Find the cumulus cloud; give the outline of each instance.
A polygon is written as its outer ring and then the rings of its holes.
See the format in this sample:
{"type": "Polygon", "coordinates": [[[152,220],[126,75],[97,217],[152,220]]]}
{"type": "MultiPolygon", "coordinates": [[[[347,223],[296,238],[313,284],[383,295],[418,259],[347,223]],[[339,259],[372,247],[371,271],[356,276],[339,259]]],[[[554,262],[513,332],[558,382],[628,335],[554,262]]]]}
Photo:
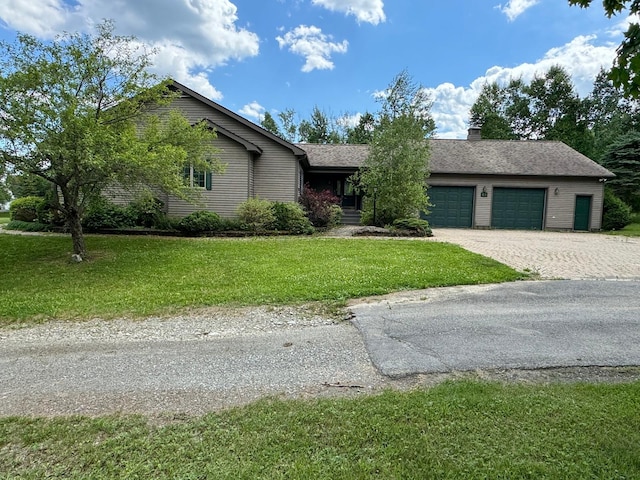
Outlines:
{"type": "Polygon", "coordinates": [[[527,10],[532,7],[539,3],[539,0],[511,0],[504,6],[500,5],[496,8],[498,8],[508,17],[509,21],[513,21],[519,16],[527,10]]]}
{"type": "Polygon", "coordinates": [[[469,111],[485,83],[496,82],[504,85],[514,78],[521,78],[526,82],[530,82],[536,74],[541,75],[554,65],[559,65],[566,69],[572,77],[578,93],[583,97],[589,94],[592,88],[594,79],[602,67],[609,68],[615,56],[616,44],[594,45],[595,36],[580,36],[565,45],[549,50],[541,59],[534,63],[526,63],[510,68],[495,66],[487,70],[484,75],[476,79],[468,87],[456,86],[450,83],[446,83],[427,89],[433,100],[432,114],[437,126],[437,137],[442,138],[464,138],[467,131],[469,111]]]}
{"type": "Polygon", "coordinates": [[[334,64],[331,59],[332,53],[346,53],[348,48],[348,41],[344,40],[340,43],[332,42],[333,38],[331,35],[323,34],[320,28],[313,26],[301,25],[283,35],[276,38],[280,48],[288,48],[290,52],[305,58],[305,63],[302,68],[302,72],[310,72],[315,70],[334,69],[334,64]]]}
{"type": "Polygon", "coordinates": [[[382,0],[312,0],[312,4],[321,6],[331,11],[343,12],[349,15],[354,15],[359,23],[364,22],[376,25],[382,22],[385,22],[386,18],[384,11],[384,4],[382,0]]]}
{"type": "Polygon", "coordinates": [[[265,108],[257,102],[254,101],[242,107],[239,111],[239,113],[255,121],[260,121],[264,114],[265,108]]]}
{"type": "Polygon", "coordinates": [[[222,94],[207,80],[207,71],[231,60],[239,60],[257,55],[259,51],[259,39],[256,34],[238,26],[237,7],[230,0],[192,0],[180,2],[173,0],[77,0],[72,4],[63,0],[4,0],[10,4],[0,11],[0,18],[11,28],[43,38],[50,38],[63,31],[90,31],[93,25],[105,18],[114,19],[118,31],[131,34],[157,50],[154,63],[159,74],[168,75],[210,97],[219,100],[222,94]]]}

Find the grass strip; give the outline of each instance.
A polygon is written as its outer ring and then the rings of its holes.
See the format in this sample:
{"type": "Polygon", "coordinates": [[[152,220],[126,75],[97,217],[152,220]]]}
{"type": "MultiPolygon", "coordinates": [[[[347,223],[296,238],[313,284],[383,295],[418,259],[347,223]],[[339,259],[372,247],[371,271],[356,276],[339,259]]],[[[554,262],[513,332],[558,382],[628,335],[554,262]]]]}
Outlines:
{"type": "Polygon", "coordinates": [[[22,321],[41,321],[51,318],[75,318],[141,316],[170,312],[180,308],[216,305],[248,305],[297,303],[311,301],[343,301],[350,298],[388,293],[394,291],[452,285],[502,282],[520,279],[523,275],[502,264],[453,245],[426,241],[311,238],[194,239],[111,236],[88,236],[86,242],[93,258],[80,264],[70,263],[70,238],[58,236],[24,236],[0,235],[0,303],[0,326],[22,321]]]}
{"type": "Polygon", "coordinates": [[[6,478],[63,478],[68,479],[149,478],[292,479],[419,478],[476,479],[522,478],[577,479],[605,478],[628,479],[640,477],[640,382],[614,385],[505,385],[467,381],[449,382],[427,390],[395,392],[352,400],[286,401],[264,400],[250,406],[157,426],[141,416],[113,416],[93,419],[76,417],[51,419],[14,418],[0,419],[0,470],[6,478]]]}

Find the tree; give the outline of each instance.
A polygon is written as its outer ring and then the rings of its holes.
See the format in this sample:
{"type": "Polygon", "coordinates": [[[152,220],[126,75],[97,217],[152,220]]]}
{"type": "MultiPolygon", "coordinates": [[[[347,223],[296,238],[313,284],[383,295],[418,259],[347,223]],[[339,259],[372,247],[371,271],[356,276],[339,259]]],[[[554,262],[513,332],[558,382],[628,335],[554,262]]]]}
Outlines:
{"type": "Polygon", "coordinates": [[[295,111],[292,109],[286,109],[283,111],[278,113],[278,117],[282,125],[281,131],[282,135],[282,138],[292,143],[296,142],[298,137],[298,126],[295,120],[295,111]]]}
{"type": "MultiPolygon", "coordinates": [[[[617,56],[613,66],[608,76],[616,87],[621,87],[625,95],[634,98],[640,97],[640,25],[636,20],[632,20],[629,25],[624,35],[625,37],[617,49],[617,56]]],[[[640,0],[603,0],[603,6],[607,17],[611,17],[627,9],[632,19],[637,19],[637,16],[640,12],[640,0]]],[[[570,5],[578,5],[583,8],[591,6],[592,0],[568,0],[570,5]]]]}
{"type": "Polygon", "coordinates": [[[309,120],[301,120],[298,130],[301,142],[316,144],[332,144],[341,143],[341,136],[336,125],[336,121],[330,117],[317,106],[314,106],[309,120]]]}
{"type": "Polygon", "coordinates": [[[185,186],[182,175],[185,164],[191,163],[199,170],[219,169],[212,140],[216,135],[203,124],[193,126],[179,113],[169,111],[168,106],[174,97],[167,88],[168,82],[160,82],[148,72],[150,54],[132,38],[113,35],[113,23],[107,21],[99,25],[94,35],[66,34],[46,43],[27,35],[19,34],[14,44],[1,43],[0,63],[0,163],[17,174],[29,174],[41,177],[57,187],[57,207],[64,218],[71,233],[74,253],[84,258],[86,251],[81,221],[86,205],[100,194],[105,187],[117,184],[124,186],[145,185],[188,199],[191,191],[185,186]]]}
{"type": "Polygon", "coordinates": [[[269,112],[265,112],[260,124],[264,129],[278,136],[282,136],[279,128],[274,118],[269,112]]]}
{"type": "Polygon", "coordinates": [[[515,139],[518,137],[514,133],[506,116],[506,107],[508,106],[507,91],[495,82],[493,84],[485,83],[479,96],[470,111],[470,125],[483,127],[481,132],[482,138],[491,139],[515,139]]]}
{"type": "Polygon", "coordinates": [[[10,189],[6,182],[7,180],[7,175],[5,171],[4,165],[0,162],[0,207],[11,200],[11,196],[10,189]]]}
{"type": "Polygon", "coordinates": [[[602,165],[617,176],[607,181],[607,185],[619,197],[636,211],[640,210],[640,133],[636,132],[620,138],[609,147],[602,160],[602,165]]]}
{"type": "Polygon", "coordinates": [[[370,144],[373,138],[373,134],[375,127],[375,119],[374,115],[366,111],[358,120],[358,124],[353,127],[346,127],[346,143],[351,144],[370,144]]]}
{"type": "Polygon", "coordinates": [[[429,173],[428,164],[430,151],[428,141],[435,129],[435,124],[430,114],[431,100],[423,87],[415,83],[406,70],[397,75],[384,93],[379,119],[374,130],[369,154],[355,180],[366,197],[363,203],[363,218],[379,225],[389,224],[400,218],[415,217],[429,206],[426,191],[426,181],[429,173]]]}

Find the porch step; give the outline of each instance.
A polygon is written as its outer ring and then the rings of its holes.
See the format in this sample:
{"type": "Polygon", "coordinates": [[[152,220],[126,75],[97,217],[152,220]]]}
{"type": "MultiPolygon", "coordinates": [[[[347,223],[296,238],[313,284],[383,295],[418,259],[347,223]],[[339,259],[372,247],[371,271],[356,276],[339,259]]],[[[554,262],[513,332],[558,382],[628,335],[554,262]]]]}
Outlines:
{"type": "Polygon", "coordinates": [[[360,225],[360,212],[356,210],[343,210],[342,219],[342,225],[360,225]]]}

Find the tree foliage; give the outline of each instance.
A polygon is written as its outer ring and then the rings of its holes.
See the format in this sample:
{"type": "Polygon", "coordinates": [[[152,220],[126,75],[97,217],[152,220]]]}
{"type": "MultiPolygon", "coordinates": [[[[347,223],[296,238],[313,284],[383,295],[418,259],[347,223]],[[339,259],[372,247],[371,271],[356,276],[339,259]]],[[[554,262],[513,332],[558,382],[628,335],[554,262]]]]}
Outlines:
{"type": "Polygon", "coordinates": [[[428,198],[426,192],[426,182],[428,175],[429,145],[427,140],[435,131],[435,124],[430,114],[431,100],[423,87],[413,81],[407,71],[403,71],[394,78],[381,99],[382,105],[378,120],[375,126],[369,155],[356,179],[358,185],[365,197],[363,204],[363,218],[368,219],[379,225],[390,224],[396,219],[416,216],[428,207],[428,198]]]}
{"type": "Polygon", "coordinates": [[[0,61],[0,163],[10,168],[14,173],[36,175],[56,186],[60,200],[57,207],[64,217],[71,232],[74,252],[82,257],[86,254],[81,222],[86,205],[106,187],[115,184],[130,186],[143,184],[186,198],[191,194],[184,184],[182,175],[184,164],[189,162],[202,171],[218,167],[212,142],[215,135],[204,123],[193,126],[180,113],[167,111],[173,97],[167,88],[168,82],[160,82],[148,72],[150,54],[134,38],[115,36],[112,22],[104,22],[98,26],[94,35],[66,34],[46,43],[21,33],[14,44],[2,43],[0,61]]]}
{"type": "Polygon", "coordinates": [[[277,123],[273,117],[269,112],[265,112],[264,116],[260,122],[260,125],[266,130],[278,136],[282,137],[280,130],[277,123]]]}
{"type": "Polygon", "coordinates": [[[602,160],[602,165],[617,176],[607,181],[607,186],[627,204],[632,206],[635,211],[640,210],[640,133],[636,132],[621,137],[617,140],[609,147],[602,160]]]}

